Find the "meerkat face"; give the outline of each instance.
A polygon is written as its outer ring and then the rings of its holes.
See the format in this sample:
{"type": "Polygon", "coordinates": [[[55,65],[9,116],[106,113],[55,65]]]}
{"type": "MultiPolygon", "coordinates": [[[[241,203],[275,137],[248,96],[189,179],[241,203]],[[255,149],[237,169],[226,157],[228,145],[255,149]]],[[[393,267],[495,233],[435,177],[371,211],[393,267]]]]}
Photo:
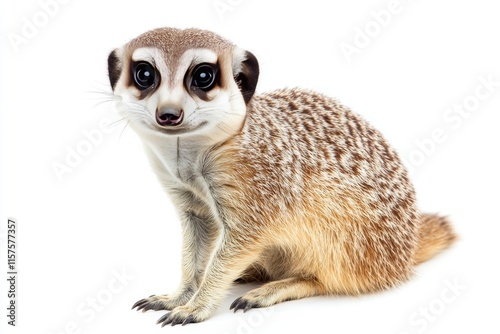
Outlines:
{"type": "Polygon", "coordinates": [[[108,59],[108,69],[118,111],[129,120],[131,127],[141,135],[152,136],[197,136],[211,142],[219,142],[237,133],[243,125],[246,113],[246,105],[250,100],[254,93],[259,73],[258,63],[254,55],[235,46],[213,33],[195,29],[181,30],[168,28],[151,31],[140,36],[122,47],[111,52],[108,59]]]}

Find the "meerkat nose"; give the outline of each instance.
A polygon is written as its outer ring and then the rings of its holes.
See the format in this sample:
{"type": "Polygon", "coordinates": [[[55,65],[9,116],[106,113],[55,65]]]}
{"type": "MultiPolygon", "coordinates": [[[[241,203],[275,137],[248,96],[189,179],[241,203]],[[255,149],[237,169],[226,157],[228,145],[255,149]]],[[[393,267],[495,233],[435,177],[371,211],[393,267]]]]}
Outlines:
{"type": "Polygon", "coordinates": [[[181,124],[182,123],[184,114],[183,109],[179,108],[169,107],[164,107],[162,108],[158,108],[156,112],[156,120],[159,125],[164,126],[176,126],[181,124]]]}

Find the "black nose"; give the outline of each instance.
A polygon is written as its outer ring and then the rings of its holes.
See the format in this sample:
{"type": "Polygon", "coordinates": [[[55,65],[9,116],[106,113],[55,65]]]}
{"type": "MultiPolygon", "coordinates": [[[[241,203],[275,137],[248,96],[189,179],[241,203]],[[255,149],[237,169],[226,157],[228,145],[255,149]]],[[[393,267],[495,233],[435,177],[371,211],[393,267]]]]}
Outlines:
{"type": "Polygon", "coordinates": [[[184,114],[183,109],[167,108],[163,108],[161,109],[157,109],[156,116],[156,120],[159,125],[164,126],[176,126],[181,124],[182,123],[184,114]]]}

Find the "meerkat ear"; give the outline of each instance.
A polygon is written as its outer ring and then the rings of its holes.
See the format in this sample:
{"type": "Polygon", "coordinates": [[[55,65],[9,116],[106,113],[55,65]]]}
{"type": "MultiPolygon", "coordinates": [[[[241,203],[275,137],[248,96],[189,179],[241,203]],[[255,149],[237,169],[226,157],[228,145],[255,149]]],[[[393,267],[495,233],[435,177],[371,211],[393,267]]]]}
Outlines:
{"type": "Polygon", "coordinates": [[[111,87],[112,87],[113,91],[119,78],[121,74],[121,64],[120,59],[118,55],[118,49],[115,49],[109,54],[108,59],[108,73],[111,87]]]}
{"type": "Polygon", "coordinates": [[[251,52],[243,50],[239,48],[235,50],[233,60],[233,71],[235,80],[239,87],[245,102],[248,103],[254,94],[257,85],[259,74],[259,64],[257,59],[251,52]]]}

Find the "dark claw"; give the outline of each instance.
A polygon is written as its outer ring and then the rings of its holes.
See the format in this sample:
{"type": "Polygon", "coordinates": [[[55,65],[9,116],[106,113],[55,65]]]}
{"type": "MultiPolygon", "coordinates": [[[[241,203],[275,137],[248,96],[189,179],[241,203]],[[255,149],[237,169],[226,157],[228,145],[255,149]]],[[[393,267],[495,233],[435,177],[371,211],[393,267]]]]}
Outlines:
{"type": "Polygon", "coordinates": [[[240,302],[243,299],[240,297],[238,298],[232,302],[232,304],[230,306],[230,310],[231,310],[237,306],[240,302]]]}
{"type": "MultiPolygon", "coordinates": [[[[132,309],[136,308],[134,307],[138,307],[142,306],[147,303],[147,300],[146,299],[142,299],[138,301],[132,306],[132,309]]],[[[137,309],[140,310],[140,308],[137,309]]]]}
{"type": "Polygon", "coordinates": [[[173,319],[174,318],[169,317],[167,320],[162,323],[161,327],[163,327],[171,323],[173,319]]]}
{"type": "MultiPolygon", "coordinates": [[[[159,324],[165,321],[169,316],[171,312],[169,312],[167,313],[160,318],[158,319],[157,324],[159,324]]],[[[164,326],[162,323],[162,327],[164,326]]]]}
{"type": "Polygon", "coordinates": [[[193,315],[190,314],[182,323],[182,326],[186,326],[185,325],[190,323],[194,323],[196,322],[193,315]]]}
{"type": "Polygon", "coordinates": [[[158,318],[157,324],[161,323],[161,327],[171,324],[169,325],[174,326],[180,324],[183,326],[190,323],[196,323],[195,319],[193,315],[188,316],[184,319],[178,316],[171,316],[171,312],[164,315],[159,319],[158,318]]]}
{"type": "Polygon", "coordinates": [[[179,317],[174,317],[171,322],[170,324],[172,327],[178,324],[181,324],[182,322],[181,318],[180,320],[179,317]]]}
{"type": "Polygon", "coordinates": [[[152,301],[148,298],[144,299],[142,299],[135,303],[132,307],[132,309],[137,308],[137,311],[143,310],[141,311],[144,312],[151,310],[157,311],[160,310],[165,310],[167,309],[163,302],[160,300],[154,300],[152,301]]]}
{"type": "MultiPolygon", "coordinates": [[[[155,304],[157,303],[151,302],[150,302],[146,304],[141,306],[142,310],[143,313],[149,310],[154,309],[155,309],[155,304]]],[[[139,312],[139,309],[138,310],[139,312]]]]}
{"type": "Polygon", "coordinates": [[[245,312],[252,308],[258,308],[260,307],[258,304],[249,302],[249,301],[242,298],[243,297],[238,297],[232,304],[231,303],[230,310],[234,309],[234,312],[241,309],[245,312]]]}
{"type": "Polygon", "coordinates": [[[155,302],[151,302],[148,304],[146,306],[143,310],[143,312],[145,312],[149,310],[159,311],[160,310],[164,310],[166,309],[164,305],[161,301],[153,301],[155,302]]]}
{"type": "Polygon", "coordinates": [[[247,302],[247,304],[244,309],[243,311],[244,313],[248,311],[249,309],[253,308],[257,308],[259,307],[255,304],[252,304],[247,302]]]}

